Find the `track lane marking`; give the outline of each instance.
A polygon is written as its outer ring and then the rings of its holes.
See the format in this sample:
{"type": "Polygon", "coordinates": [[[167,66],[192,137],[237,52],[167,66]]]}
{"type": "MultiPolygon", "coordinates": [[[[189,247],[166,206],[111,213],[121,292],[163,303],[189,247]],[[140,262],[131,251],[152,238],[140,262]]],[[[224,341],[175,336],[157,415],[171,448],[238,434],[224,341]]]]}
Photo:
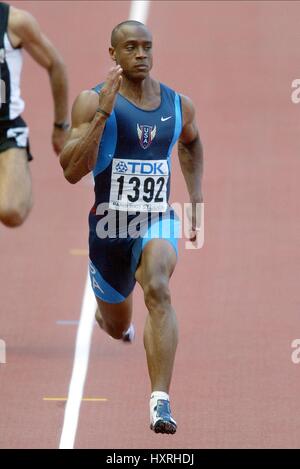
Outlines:
{"type": "Polygon", "coordinates": [[[59,449],[73,449],[77,430],[81,402],[83,397],[84,386],[87,372],[92,333],[94,324],[94,316],[96,308],[96,301],[90,284],[89,273],[86,280],[79,324],[78,328],[76,341],[74,362],[65,411],[62,432],[59,447],[59,449]]]}
{"type": "MultiPolygon", "coordinates": [[[[82,398],[81,401],[86,402],[106,402],[109,400],[106,398],[82,398]]],[[[68,397],[43,397],[43,401],[67,401],[68,399],[68,397]]]]}

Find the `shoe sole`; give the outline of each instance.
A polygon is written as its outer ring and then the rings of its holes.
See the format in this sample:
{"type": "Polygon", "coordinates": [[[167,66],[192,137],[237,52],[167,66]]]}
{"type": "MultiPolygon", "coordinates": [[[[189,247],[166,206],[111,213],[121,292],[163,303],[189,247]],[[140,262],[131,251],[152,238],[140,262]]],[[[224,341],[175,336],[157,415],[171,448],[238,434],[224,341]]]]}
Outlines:
{"type": "Polygon", "coordinates": [[[154,426],[151,423],[150,428],[150,429],[154,431],[155,433],[174,434],[176,433],[177,428],[175,424],[166,421],[160,420],[159,422],[158,420],[154,426]]]}

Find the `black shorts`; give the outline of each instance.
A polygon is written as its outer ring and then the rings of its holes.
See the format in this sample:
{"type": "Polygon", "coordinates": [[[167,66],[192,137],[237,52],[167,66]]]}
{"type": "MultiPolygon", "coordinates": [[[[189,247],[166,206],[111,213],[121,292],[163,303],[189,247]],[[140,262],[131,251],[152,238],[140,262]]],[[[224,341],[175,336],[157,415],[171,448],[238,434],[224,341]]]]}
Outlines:
{"type": "Polygon", "coordinates": [[[20,116],[13,120],[4,121],[0,121],[0,154],[5,151],[11,148],[26,148],[27,152],[28,161],[31,161],[33,158],[30,152],[29,140],[28,136],[29,134],[29,130],[24,120],[20,116]]]}

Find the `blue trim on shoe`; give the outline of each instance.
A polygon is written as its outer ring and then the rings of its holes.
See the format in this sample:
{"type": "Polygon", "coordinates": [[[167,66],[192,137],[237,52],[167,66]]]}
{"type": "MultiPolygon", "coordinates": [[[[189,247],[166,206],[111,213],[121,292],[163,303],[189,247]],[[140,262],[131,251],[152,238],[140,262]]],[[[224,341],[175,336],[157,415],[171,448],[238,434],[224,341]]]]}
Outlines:
{"type": "Polygon", "coordinates": [[[157,404],[152,411],[157,414],[156,415],[153,422],[151,423],[150,428],[156,433],[164,433],[173,434],[177,431],[177,426],[176,422],[171,415],[170,404],[168,400],[158,399],[157,404]]]}

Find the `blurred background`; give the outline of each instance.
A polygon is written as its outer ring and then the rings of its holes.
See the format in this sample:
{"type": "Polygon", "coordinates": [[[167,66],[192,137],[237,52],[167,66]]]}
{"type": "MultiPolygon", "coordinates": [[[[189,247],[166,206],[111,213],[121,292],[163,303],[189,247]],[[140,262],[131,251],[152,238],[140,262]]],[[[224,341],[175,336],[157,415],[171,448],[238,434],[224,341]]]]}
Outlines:
{"type": "MultiPolygon", "coordinates": [[[[141,336],[146,313],[140,289],[136,290],[134,318],[138,334],[135,344],[128,348],[111,340],[95,328],[84,396],[102,396],[109,400],[104,403],[82,403],[75,447],[84,448],[253,448],[300,447],[299,366],[291,361],[291,341],[300,337],[299,262],[299,237],[300,106],[291,101],[292,81],[299,77],[300,3],[285,1],[156,1],[151,1],[147,23],[154,37],[154,60],[153,77],[193,99],[205,152],[205,246],[198,251],[186,251],[181,240],[179,262],[172,280],[173,301],[180,325],[180,337],[172,390],[174,413],[181,427],[173,438],[158,437],[148,431],[149,385],[141,336]]],[[[35,202],[33,210],[25,225],[15,231],[0,226],[0,337],[7,343],[7,363],[0,366],[0,447],[58,447],[64,413],[64,402],[43,402],[45,396],[67,396],[73,360],[76,334],[87,270],[87,216],[93,201],[93,185],[89,176],[73,187],[67,183],[51,146],[53,107],[47,74],[26,53],[21,89],[26,103],[24,117],[30,127],[30,141],[34,160],[31,164],[35,202]],[[58,321],[75,321],[63,327],[58,321]]],[[[110,64],[108,50],[111,31],[116,24],[128,18],[131,3],[127,1],[16,1],[12,5],[30,11],[65,59],[69,75],[71,104],[80,92],[104,80],[110,64]]],[[[189,202],[175,151],[173,152],[172,201],[189,202]]]]}

